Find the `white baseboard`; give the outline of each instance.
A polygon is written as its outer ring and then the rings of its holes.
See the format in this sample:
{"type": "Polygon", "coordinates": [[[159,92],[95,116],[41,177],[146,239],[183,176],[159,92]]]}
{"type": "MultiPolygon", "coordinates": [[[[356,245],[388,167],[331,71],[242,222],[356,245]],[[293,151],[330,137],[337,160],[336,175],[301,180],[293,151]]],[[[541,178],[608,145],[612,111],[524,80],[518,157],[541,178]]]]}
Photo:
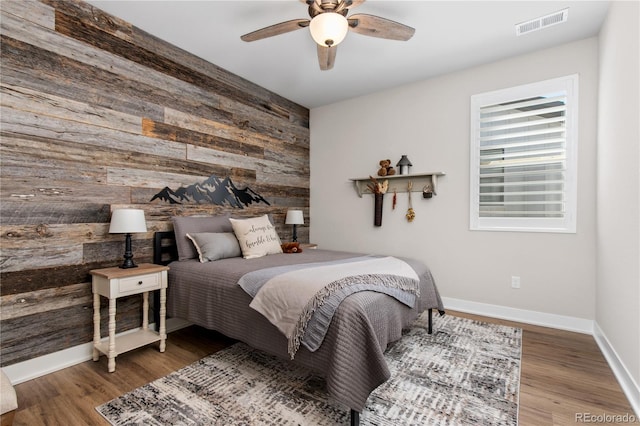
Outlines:
{"type": "Polygon", "coordinates": [[[640,385],[634,379],[603,332],[596,321],[594,324],[594,337],[600,349],[612,370],[617,380],[635,412],[636,417],[640,419],[640,385]]]}
{"type": "Polygon", "coordinates": [[[475,302],[454,298],[442,297],[443,303],[446,309],[513,321],[542,326],[587,334],[593,334],[593,325],[594,321],[586,319],[528,310],[475,302]]]}
{"type": "MultiPolygon", "coordinates": [[[[93,349],[93,342],[90,342],[32,359],[7,366],[2,368],[5,373],[13,385],[25,382],[92,359],[93,349]]],[[[175,318],[168,318],[166,324],[167,334],[190,325],[187,321],[175,318]]],[[[141,329],[137,328],[120,333],[118,335],[127,334],[141,329]]],[[[150,329],[155,329],[155,324],[150,324],[150,329]]]]}

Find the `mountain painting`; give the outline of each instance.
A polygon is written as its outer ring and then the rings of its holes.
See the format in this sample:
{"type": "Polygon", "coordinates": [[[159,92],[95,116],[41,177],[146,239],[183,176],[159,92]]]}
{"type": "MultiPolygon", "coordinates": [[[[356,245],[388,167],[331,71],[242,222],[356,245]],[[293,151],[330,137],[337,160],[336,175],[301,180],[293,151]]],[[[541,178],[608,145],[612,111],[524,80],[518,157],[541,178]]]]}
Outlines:
{"type": "Polygon", "coordinates": [[[270,205],[268,201],[248,187],[241,189],[237,188],[229,177],[221,179],[213,175],[204,181],[174,190],[168,187],[166,187],[152,197],[150,201],[158,199],[172,204],[195,203],[209,203],[219,205],[227,204],[232,207],[243,208],[253,203],[263,203],[270,205]]]}

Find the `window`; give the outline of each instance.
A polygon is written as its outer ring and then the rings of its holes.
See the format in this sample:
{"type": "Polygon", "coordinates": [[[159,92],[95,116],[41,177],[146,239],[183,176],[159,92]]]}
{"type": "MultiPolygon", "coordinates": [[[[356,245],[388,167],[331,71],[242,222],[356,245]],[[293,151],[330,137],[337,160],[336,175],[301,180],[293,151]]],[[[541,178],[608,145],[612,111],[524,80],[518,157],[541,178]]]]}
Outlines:
{"type": "Polygon", "coordinates": [[[578,75],[565,77],[472,96],[471,101],[470,218],[471,230],[492,230],[546,232],[576,232],[577,154],[577,102],[578,75]]]}

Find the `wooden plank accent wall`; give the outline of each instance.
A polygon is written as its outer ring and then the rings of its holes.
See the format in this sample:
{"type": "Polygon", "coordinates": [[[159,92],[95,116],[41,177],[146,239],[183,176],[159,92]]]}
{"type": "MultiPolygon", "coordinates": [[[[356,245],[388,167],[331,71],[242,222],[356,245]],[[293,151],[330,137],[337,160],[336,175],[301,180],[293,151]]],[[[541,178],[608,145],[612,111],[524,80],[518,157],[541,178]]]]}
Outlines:
{"type": "MultiPolygon", "coordinates": [[[[283,240],[291,238],[291,229],[283,223],[287,208],[303,208],[308,219],[309,193],[309,110],[302,107],[146,33],[124,21],[79,0],[1,0],[0,5],[1,92],[0,129],[1,166],[0,173],[0,365],[5,366],[92,341],[92,306],[89,270],[120,264],[124,249],[124,236],[108,234],[110,212],[117,207],[144,208],[149,232],[134,235],[133,247],[136,262],[151,262],[153,231],[171,229],[171,216],[217,214],[228,211],[240,218],[270,213],[283,240]],[[269,201],[243,209],[207,204],[171,204],[150,198],[166,186],[173,189],[202,181],[212,175],[231,178],[238,187],[248,186],[269,201]]],[[[118,332],[138,326],[141,319],[139,295],[118,302],[118,332]]],[[[308,227],[299,228],[299,240],[308,242],[308,227]]],[[[103,301],[103,328],[106,335],[106,301],[103,301]]]]}

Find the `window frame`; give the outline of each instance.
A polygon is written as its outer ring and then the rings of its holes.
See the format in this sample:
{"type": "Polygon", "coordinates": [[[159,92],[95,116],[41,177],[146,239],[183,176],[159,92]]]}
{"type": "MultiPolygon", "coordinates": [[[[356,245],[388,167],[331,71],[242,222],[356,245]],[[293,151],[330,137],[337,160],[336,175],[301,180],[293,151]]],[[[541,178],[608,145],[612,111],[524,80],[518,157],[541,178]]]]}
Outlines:
{"type": "Polygon", "coordinates": [[[579,79],[578,74],[472,95],[470,103],[470,229],[484,231],[544,232],[557,233],[576,233],[577,216],[578,136],[578,95],[579,79]],[[565,133],[565,162],[566,170],[564,176],[564,216],[557,218],[507,217],[480,217],[480,108],[561,92],[566,92],[565,133]]]}

